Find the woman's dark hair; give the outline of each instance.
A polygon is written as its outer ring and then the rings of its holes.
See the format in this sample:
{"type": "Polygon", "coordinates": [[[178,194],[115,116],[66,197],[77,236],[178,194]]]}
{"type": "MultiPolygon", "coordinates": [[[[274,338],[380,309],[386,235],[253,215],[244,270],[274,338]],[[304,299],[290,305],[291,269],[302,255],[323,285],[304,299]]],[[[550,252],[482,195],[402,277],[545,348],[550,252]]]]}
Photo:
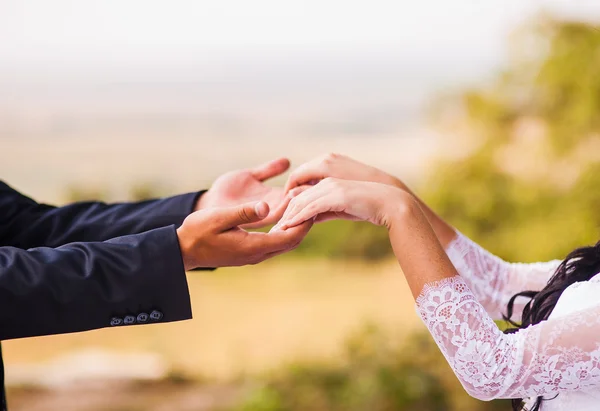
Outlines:
{"type": "MultiPolygon", "coordinates": [[[[513,333],[548,319],[561,295],[565,289],[576,282],[587,281],[600,272],[600,241],[594,246],[582,247],[571,252],[559,266],[544,288],[540,291],[523,291],[516,294],[509,300],[507,307],[507,313],[504,318],[513,328],[506,329],[504,333],[513,333]],[[512,319],[515,300],[520,297],[530,298],[528,303],[524,307],[520,324],[512,319]]],[[[512,399],[513,411],[523,410],[523,399],[512,399]]],[[[534,406],[528,411],[539,411],[543,398],[538,396],[534,406]]]]}

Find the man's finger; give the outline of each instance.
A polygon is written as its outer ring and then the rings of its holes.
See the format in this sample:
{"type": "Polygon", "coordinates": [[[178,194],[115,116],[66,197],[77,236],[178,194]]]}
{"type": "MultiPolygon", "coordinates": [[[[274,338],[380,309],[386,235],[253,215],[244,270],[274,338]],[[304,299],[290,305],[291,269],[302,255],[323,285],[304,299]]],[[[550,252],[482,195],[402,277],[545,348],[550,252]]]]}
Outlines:
{"type": "Polygon", "coordinates": [[[274,223],[279,220],[280,220],[286,210],[291,198],[289,195],[284,197],[282,201],[274,208],[270,208],[270,211],[267,217],[257,222],[241,226],[241,228],[248,229],[252,229],[261,228],[274,223]]]}
{"type": "Polygon", "coordinates": [[[247,247],[249,253],[254,254],[264,254],[263,255],[275,252],[283,252],[296,247],[306,235],[314,223],[311,221],[307,221],[306,223],[298,225],[285,231],[280,231],[271,233],[253,232],[249,233],[245,240],[247,247]]]}
{"type": "Polygon", "coordinates": [[[292,245],[288,248],[275,251],[259,256],[261,257],[254,263],[259,263],[264,261],[286,253],[291,251],[295,249],[300,243],[300,242],[297,243],[292,245]]]}
{"type": "Polygon", "coordinates": [[[280,158],[263,164],[252,169],[251,172],[254,177],[260,181],[263,181],[281,174],[288,170],[290,166],[290,161],[286,158],[280,158]]]}
{"type": "Polygon", "coordinates": [[[220,231],[225,231],[238,226],[257,222],[267,217],[269,211],[269,207],[267,203],[263,201],[255,202],[215,210],[214,212],[217,226],[220,231]]]}

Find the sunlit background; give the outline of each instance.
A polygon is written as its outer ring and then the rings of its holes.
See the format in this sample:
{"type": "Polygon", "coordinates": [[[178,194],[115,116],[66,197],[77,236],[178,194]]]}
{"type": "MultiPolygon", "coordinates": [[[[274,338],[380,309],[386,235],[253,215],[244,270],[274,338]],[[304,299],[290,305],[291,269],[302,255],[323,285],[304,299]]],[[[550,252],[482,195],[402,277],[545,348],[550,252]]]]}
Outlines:
{"type": "MultiPolygon", "coordinates": [[[[600,150],[600,4],[596,1],[431,0],[427,1],[276,0],[155,1],[0,0],[0,178],[37,200],[60,204],[81,199],[132,200],[206,188],[219,174],[285,155],[296,165],[330,151],[343,153],[392,172],[421,191],[452,223],[503,256],[519,259],[559,258],[572,247],[598,238],[597,196],[592,195],[600,150]],[[571,189],[588,200],[562,203],[571,189]]],[[[195,320],[182,323],[4,342],[9,400],[13,410],[241,410],[248,411],[509,409],[505,402],[485,404],[467,399],[418,321],[410,294],[381,232],[360,226],[335,223],[320,226],[297,252],[257,267],[219,270],[208,274],[189,273],[195,320]]]]}

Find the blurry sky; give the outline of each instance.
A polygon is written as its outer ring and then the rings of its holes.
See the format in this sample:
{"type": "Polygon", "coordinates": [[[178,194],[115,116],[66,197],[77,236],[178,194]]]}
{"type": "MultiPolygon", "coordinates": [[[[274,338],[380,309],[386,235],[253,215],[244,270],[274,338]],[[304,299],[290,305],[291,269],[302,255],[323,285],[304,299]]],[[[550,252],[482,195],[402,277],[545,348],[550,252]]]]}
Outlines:
{"type": "Polygon", "coordinates": [[[427,163],[415,152],[430,153],[424,110],[437,93],[458,90],[491,77],[506,60],[507,36],[542,10],[560,17],[600,18],[600,0],[301,0],[159,0],[0,0],[0,145],[0,174],[25,185],[39,184],[41,174],[49,192],[76,178],[83,180],[99,176],[107,181],[126,174],[131,179],[177,179],[202,165],[204,176],[284,154],[299,162],[328,151],[342,151],[383,167],[415,170],[427,163]],[[307,141],[311,142],[290,148],[290,141],[307,141]],[[162,161],[166,164],[159,171],[152,166],[162,161]],[[261,139],[256,145],[239,144],[261,139]],[[117,165],[106,167],[108,157],[117,165]]]}
{"type": "Polygon", "coordinates": [[[270,0],[219,0],[209,1],[187,0],[113,0],[93,1],[71,0],[0,0],[0,70],[4,76],[45,77],[50,75],[107,74],[145,76],[155,72],[167,74],[170,69],[193,76],[193,71],[186,73],[185,67],[222,69],[229,59],[250,61],[263,59],[282,60],[298,55],[312,55],[317,59],[330,54],[382,53],[389,58],[402,58],[410,65],[444,63],[451,67],[461,66],[467,71],[489,64],[499,60],[506,36],[514,27],[541,10],[578,16],[600,15],[599,1],[517,0],[424,0],[420,1],[382,0],[314,0],[292,1],[270,0]]]}
{"type": "MultiPolygon", "coordinates": [[[[0,0],[0,82],[5,92],[0,94],[0,103],[16,105],[28,92],[42,104],[45,96],[57,106],[68,101],[71,92],[83,93],[88,87],[120,84],[117,94],[148,102],[140,87],[126,96],[127,84],[151,84],[160,94],[182,96],[175,110],[190,106],[184,97],[187,84],[203,85],[200,97],[192,95],[192,100],[211,99],[217,106],[222,98],[228,106],[233,94],[245,105],[257,100],[264,100],[291,93],[295,103],[304,104],[318,93],[323,96],[323,110],[354,98],[379,101],[395,110],[401,103],[398,96],[405,94],[409,106],[417,103],[434,90],[483,78],[502,62],[507,34],[542,9],[561,16],[600,17],[600,1],[518,0],[425,0],[421,1],[379,0],[314,0],[292,1],[270,0],[170,0],[113,0],[93,1],[71,0],[0,0]]],[[[110,102],[123,99],[96,93],[96,103],[101,107],[103,97],[110,102]]]]}
{"type": "Polygon", "coordinates": [[[294,121],[303,123],[292,127],[326,133],[352,131],[376,133],[394,128],[389,125],[414,120],[434,93],[475,83],[495,72],[504,60],[508,33],[541,11],[579,18],[600,18],[599,0],[484,0],[423,0],[419,1],[383,0],[313,0],[293,1],[271,0],[138,0],[0,0],[0,121],[0,137],[7,128],[20,132],[37,120],[58,121],[62,124],[105,115],[100,125],[106,125],[116,117],[135,123],[135,115],[150,117],[169,128],[172,120],[199,121],[235,134],[248,120],[285,123],[287,128],[294,121]],[[346,126],[348,118],[359,119],[346,126]]]}

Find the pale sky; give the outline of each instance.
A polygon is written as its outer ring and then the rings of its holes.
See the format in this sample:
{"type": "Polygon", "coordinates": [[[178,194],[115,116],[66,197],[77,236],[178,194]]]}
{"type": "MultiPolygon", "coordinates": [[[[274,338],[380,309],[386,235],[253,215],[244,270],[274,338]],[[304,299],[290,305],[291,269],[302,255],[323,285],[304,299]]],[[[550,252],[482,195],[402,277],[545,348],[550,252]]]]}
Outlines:
{"type": "Polygon", "coordinates": [[[94,1],[72,0],[0,0],[0,71],[35,73],[42,72],[138,68],[147,64],[173,66],[183,65],[192,61],[212,61],[228,57],[256,53],[352,51],[369,50],[393,50],[407,58],[425,58],[429,55],[468,56],[478,55],[491,56],[500,53],[510,30],[541,9],[584,16],[600,17],[600,1],[594,0],[437,0],[361,0],[308,0],[296,1],[274,0],[160,0],[110,0],[94,1]]]}

